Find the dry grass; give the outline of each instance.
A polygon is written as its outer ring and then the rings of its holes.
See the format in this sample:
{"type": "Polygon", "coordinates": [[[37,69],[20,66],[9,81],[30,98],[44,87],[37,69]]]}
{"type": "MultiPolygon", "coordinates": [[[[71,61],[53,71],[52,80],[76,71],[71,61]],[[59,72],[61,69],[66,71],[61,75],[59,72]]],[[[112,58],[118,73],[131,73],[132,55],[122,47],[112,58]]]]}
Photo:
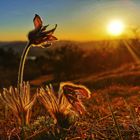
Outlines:
{"type": "MultiPolygon", "coordinates": [[[[71,140],[69,139],[93,139],[98,140],[103,139],[116,140],[120,138],[116,134],[116,124],[118,128],[120,132],[123,139],[124,140],[126,140],[139,139],[140,117],[140,109],[139,105],[140,99],[140,89],[139,87],[127,86],[111,86],[111,87],[96,91],[91,94],[91,98],[87,101],[81,100],[84,101],[87,112],[86,114],[81,116],[69,129],[65,129],[62,131],[58,131],[57,126],[51,120],[51,119],[47,113],[45,114],[45,118],[37,121],[37,116],[34,116],[31,122],[31,126],[29,130],[28,129],[26,130],[28,135],[26,136],[31,137],[32,135],[32,139],[44,138],[51,139],[51,138],[55,139],[58,138],[71,140]],[[110,102],[111,110],[111,112],[109,108],[108,102],[106,99],[106,94],[108,94],[110,102]],[[112,119],[112,114],[113,114],[117,123],[115,124],[113,118],[112,119]]],[[[1,129],[1,137],[2,135],[6,137],[7,134],[5,133],[6,129],[11,135],[11,137],[15,137],[17,138],[18,133],[18,129],[14,130],[14,132],[12,131],[15,127],[14,126],[14,120],[12,120],[12,117],[10,111],[8,111],[8,116],[6,120],[1,120],[1,125],[3,129],[1,129]],[[9,124],[11,124],[11,127],[8,127],[9,124]]],[[[40,106],[38,102],[34,108],[36,108],[34,112],[39,111],[40,113],[42,106],[40,106]]],[[[45,110],[44,108],[44,112],[47,112],[45,110]]]]}
{"type": "Polygon", "coordinates": [[[140,65],[138,64],[131,63],[133,64],[129,64],[123,65],[120,67],[116,69],[105,72],[104,72],[97,74],[93,74],[93,75],[91,74],[88,76],[83,77],[79,79],[74,80],[75,83],[77,83],[79,82],[85,85],[89,85],[87,86],[94,89],[99,89],[114,85],[118,84],[121,85],[125,86],[129,85],[138,86],[140,85],[140,65]]]}

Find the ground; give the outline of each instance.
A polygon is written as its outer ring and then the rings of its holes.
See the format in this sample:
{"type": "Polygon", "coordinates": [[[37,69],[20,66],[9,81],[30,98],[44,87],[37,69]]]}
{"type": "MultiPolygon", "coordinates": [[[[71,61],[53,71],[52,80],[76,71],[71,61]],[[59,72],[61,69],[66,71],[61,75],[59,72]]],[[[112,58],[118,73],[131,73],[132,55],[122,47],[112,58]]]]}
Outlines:
{"type": "MultiPolygon", "coordinates": [[[[76,83],[81,83],[86,85],[90,88],[91,92],[91,98],[87,101],[83,101],[85,105],[86,109],[86,113],[75,119],[77,120],[73,123],[69,129],[61,129],[53,123],[53,121],[41,104],[37,101],[34,107],[33,107],[31,123],[30,129],[26,128],[27,139],[64,139],[69,140],[92,139],[99,140],[103,139],[114,140],[120,139],[121,140],[133,140],[140,139],[140,87],[138,83],[140,79],[139,65],[135,64],[136,65],[127,65],[115,70],[109,72],[101,73],[97,75],[87,76],[83,79],[83,78],[72,81],[76,83]]],[[[19,128],[16,126],[15,119],[9,109],[1,103],[0,108],[0,135],[3,140],[8,136],[14,139],[18,139],[19,132],[19,128]]],[[[41,83],[41,79],[32,82],[37,82],[41,83]]],[[[45,79],[41,77],[43,80],[45,79]]]]}

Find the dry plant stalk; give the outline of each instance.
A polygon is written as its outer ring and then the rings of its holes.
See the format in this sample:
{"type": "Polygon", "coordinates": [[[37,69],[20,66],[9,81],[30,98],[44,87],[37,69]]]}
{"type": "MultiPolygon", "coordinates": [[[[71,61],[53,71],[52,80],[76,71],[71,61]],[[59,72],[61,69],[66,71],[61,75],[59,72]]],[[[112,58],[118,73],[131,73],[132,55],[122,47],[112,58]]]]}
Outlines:
{"type": "Polygon", "coordinates": [[[36,93],[31,99],[30,94],[30,86],[28,82],[26,83],[24,82],[21,86],[21,91],[19,95],[19,90],[18,92],[17,88],[13,88],[12,86],[8,89],[4,88],[2,93],[0,93],[0,96],[3,102],[11,109],[13,113],[16,117],[18,121],[19,125],[24,125],[24,126],[29,124],[30,119],[31,115],[31,109],[36,99],[36,93]]]}
{"type": "Polygon", "coordinates": [[[57,123],[59,126],[66,127],[64,126],[67,122],[68,124],[68,118],[70,113],[74,113],[70,111],[71,106],[67,100],[63,95],[61,92],[57,98],[55,94],[55,93],[51,85],[48,86],[47,85],[45,89],[41,88],[40,89],[37,94],[37,95],[39,99],[43,104],[50,114],[54,120],[54,123],[57,123]]]}
{"type": "Polygon", "coordinates": [[[80,93],[82,97],[85,94],[89,96],[90,92],[83,86],[73,85],[75,84],[69,83],[61,83],[60,86],[60,88],[58,92],[58,97],[55,96],[57,96],[53,89],[52,85],[46,86],[46,89],[41,88],[38,92],[38,97],[39,99],[43,104],[50,114],[54,120],[54,122],[58,124],[60,126],[66,128],[68,128],[70,125],[69,119],[74,115],[81,114],[85,112],[85,108],[81,101],[80,101],[80,93]],[[69,96],[67,96],[65,92],[67,86],[71,88],[72,94],[68,92],[69,96]],[[80,88],[79,92],[77,91],[77,93],[75,91],[75,87],[77,89],[77,87],[80,88]],[[75,94],[78,94],[79,94],[79,96],[77,95],[75,94]]]}

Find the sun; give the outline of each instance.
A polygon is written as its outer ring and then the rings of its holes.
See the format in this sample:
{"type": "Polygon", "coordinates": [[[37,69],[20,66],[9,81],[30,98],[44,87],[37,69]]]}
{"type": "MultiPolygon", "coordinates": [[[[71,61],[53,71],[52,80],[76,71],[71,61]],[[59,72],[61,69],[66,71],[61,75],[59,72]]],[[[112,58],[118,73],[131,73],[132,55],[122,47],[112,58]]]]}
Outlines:
{"type": "Polygon", "coordinates": [[[124,23],[120,20],[114,20],[110,21],[110,22],[107,27],[107,30],[109,34],[114,36],[118,36],[122,34],[124,30],[124,23]]]}

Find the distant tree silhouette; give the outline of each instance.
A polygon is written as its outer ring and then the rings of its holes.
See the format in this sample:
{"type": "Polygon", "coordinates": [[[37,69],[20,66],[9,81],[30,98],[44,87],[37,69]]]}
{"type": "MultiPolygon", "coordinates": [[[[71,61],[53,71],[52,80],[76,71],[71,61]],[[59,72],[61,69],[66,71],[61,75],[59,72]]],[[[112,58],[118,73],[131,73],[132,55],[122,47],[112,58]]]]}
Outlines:
{"type": "MultiPolygon", "coordinates": [[[[34,60],[28,60],[26,61],[25,70],[24,80],[30,80],[42,75],[52,75],[56,78],[55,79],[57,82],[66,80],[70,80],[78,78],[80,78],[87,75],[92,74],[92,75],[97,73],[106,71],[117,68],[120,66],[125,64],[134,62],[134,60],[131,55],[126,46],[125,45],[123,40],[118,40],[114,41],[108,41],[104,42],[100,41],[98,44],[98,46],[94,46],[93,42],[93,47],[89,49],[83,48],[75,43],[73,42],[69,43],[65,43],[58,46],[48,48],[45,52],[45,56],[39,56],[34,60]]],[[[15,53],[12,49],[6,50],[4,50],[0,48],[0,87],[8,86],[16,84],[17,80],[17,75],[20,57],[20,55],[15,53]]],[[[139,57],[140,55],[139,47],[138,41],[136,44],[132,40],[128,40],[132,46],[131,46],[134,51],[135,48],[135,52],[136,52],[139,57]]],[[[84,45],[88,48],[89,46],[84,45]]]]}
{"type": "Polygon", "coordinates": [[[84,68],[83,63],[83,59],[84,51],[77,46],[73,44],[68,44],[58,48],[52,49],[46,51],[46,56],[48,64],[53,68],[53,71],[55,75],[56,79],[70,79],[76,77],[84,68]]]}
{"type": "Polygon", "coordinates": [[[1,48],[0,49],[0,87],[11,85],[14,83],[16,83],[17,76],[18,66],[19,59],[18,55],[14,52],[12,48],[7,49],[9,50],[5,50],[1,48]]]}

